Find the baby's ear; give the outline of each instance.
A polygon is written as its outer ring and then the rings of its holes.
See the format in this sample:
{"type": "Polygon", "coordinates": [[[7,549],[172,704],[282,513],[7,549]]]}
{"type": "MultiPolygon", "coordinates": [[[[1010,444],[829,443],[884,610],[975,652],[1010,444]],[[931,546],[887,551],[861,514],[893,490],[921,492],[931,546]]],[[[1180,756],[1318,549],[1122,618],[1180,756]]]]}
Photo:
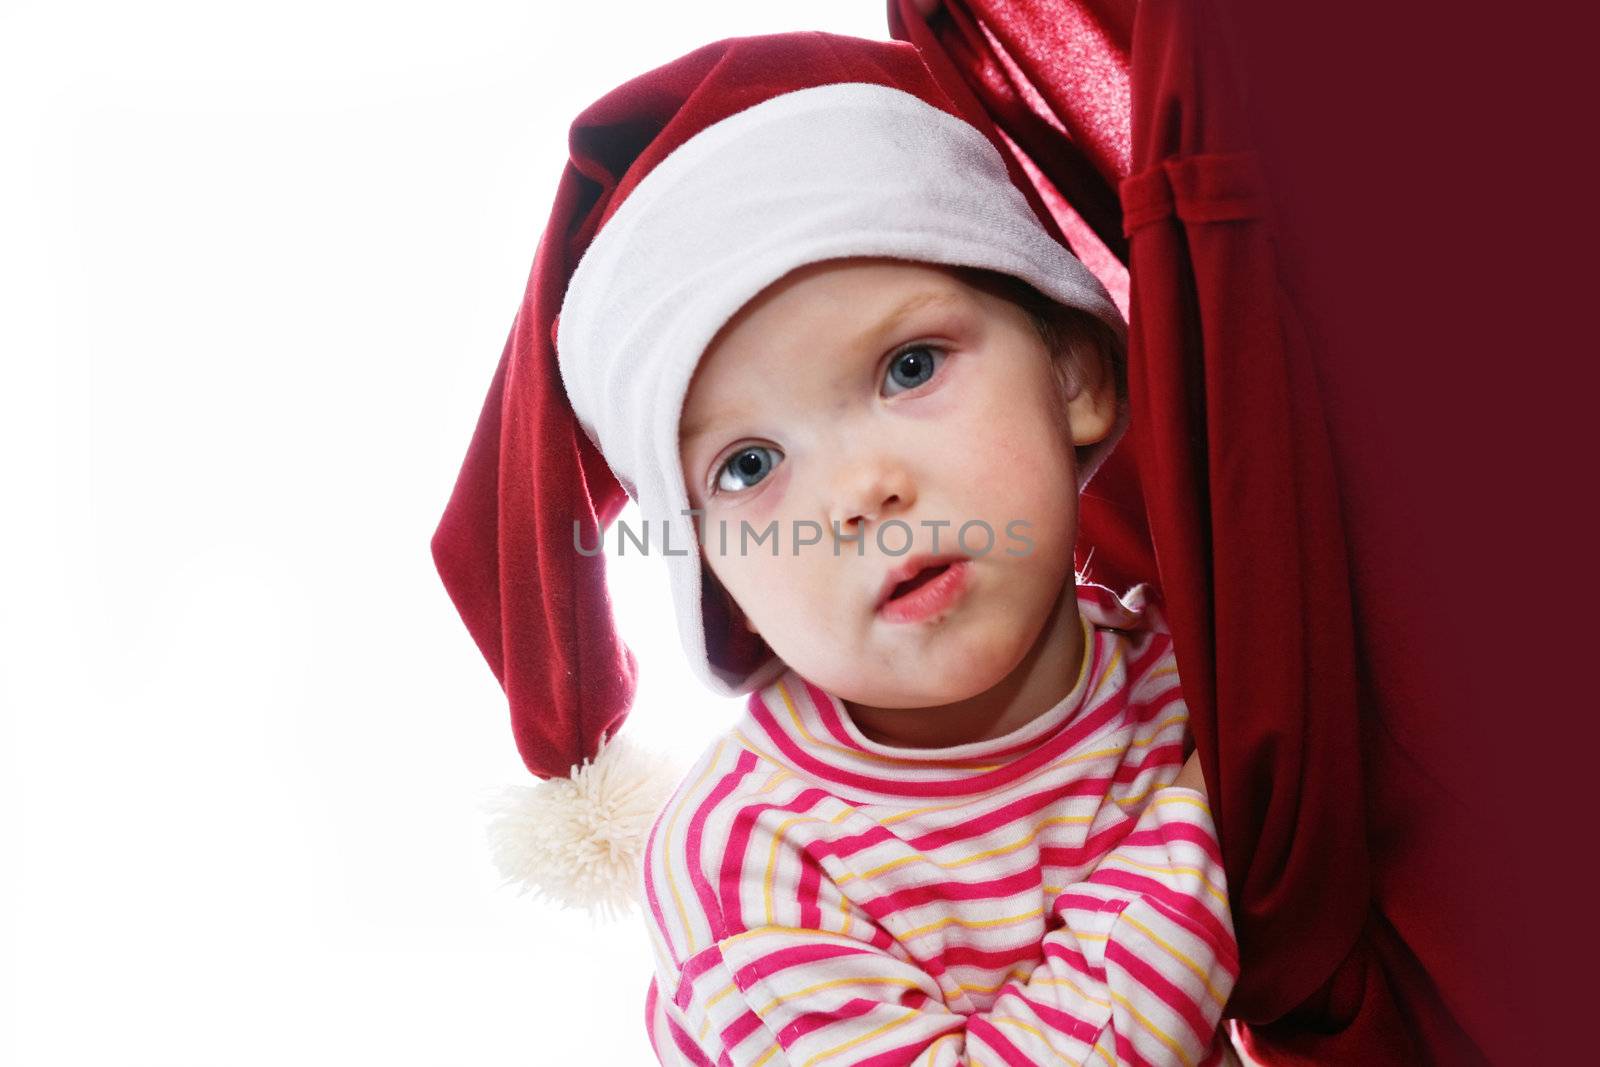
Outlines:
{"type": "Polygon", "coordinates": [[[1074,446],[1084,446],[1094,444],[1104,439],[1115,425],[1118,411],[1118,393],[1111,357],[1093,338],[1074,338],[1070,351],[1058,356],[1058,368],[1074,446]]]}

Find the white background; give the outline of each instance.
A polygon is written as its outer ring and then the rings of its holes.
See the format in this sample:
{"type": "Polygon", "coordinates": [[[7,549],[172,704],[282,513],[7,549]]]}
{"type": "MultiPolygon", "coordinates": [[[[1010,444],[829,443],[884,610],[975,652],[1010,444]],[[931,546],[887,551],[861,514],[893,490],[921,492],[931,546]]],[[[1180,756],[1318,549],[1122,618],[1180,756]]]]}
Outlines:
{"type": "MultiPolygon", "coordinates": [[[[717,38],[799,28],[886,37],[882,0],[808,0],[807,4],[534,2],[5,3],[0,8],[0,567],[0,1059],[15,1065],[650,1064],[642,1017],[649,949],[639,920],[604,927],[500,890],[483,839],[485,789],[532,780],[516,756],[503,696],[437,580],[428,550],[518,303],[565,157],[567,124],[589,102],[628,78],[717,38]]],[[[640,658],[645,685],[629,733],[687,760],[734,714],[689,677],[671,625],[661,559],[612,569],[620,625],[640,658]]]]}

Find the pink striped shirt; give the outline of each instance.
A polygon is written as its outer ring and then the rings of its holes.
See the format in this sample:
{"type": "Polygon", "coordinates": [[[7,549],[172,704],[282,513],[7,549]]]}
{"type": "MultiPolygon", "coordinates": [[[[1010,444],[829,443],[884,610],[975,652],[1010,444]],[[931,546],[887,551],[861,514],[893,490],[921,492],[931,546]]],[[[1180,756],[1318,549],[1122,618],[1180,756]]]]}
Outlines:
{"type": "Polygon", "coordinates": [[[693,766],[651,830],[641,887],[657,963],[645,1006],[652,1043],[662,1064],[791,1065],[1209,1064],[1233,1061],[1218,1020],[1237,973],[1237,953],[1213,822],[1203,793],[1170,785],[1183,763],[1187,719],[1171,644],[1156,610],[1080,582],[1086,656],[1072,692],[1044,715],[1002,738],[944,749],[896,749],[865,738],[836,699],[790,671],[750,697],[740,721],[693,766]]]}

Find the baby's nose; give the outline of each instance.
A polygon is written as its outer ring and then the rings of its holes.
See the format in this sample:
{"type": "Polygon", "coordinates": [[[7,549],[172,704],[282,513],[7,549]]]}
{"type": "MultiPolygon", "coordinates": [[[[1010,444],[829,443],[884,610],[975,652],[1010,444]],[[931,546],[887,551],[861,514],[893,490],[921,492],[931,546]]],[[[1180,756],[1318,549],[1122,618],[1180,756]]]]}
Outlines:
{"type": "Polygon", "coordinates": [[[869,521],[881,522],[905,511],[915,502],[915,489],[911,476],[903,465],[887,457],[842,464],[836,475],[831,497],[829,520],[845,533],[856,533],[869,521]]]}

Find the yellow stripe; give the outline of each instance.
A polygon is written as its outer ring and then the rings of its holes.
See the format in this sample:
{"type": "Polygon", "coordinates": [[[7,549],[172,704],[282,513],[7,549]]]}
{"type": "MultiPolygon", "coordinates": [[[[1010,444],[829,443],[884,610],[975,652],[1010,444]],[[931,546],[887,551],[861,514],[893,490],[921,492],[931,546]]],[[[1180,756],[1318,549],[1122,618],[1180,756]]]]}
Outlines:
{"type": "MultiPolygon", "coordinates": [[[[935,813],[940,814],[954,810],[971,807],[973,802],[969,799],[946,805],[935,805],[902,811],[889,816],[873,819],[878,825],[886,827],[924,814],[935,813]]],[[[1043,769],[1042,774],[1047,774],[1052,770],[1090,757],[1101,756],[1117,750],[1105,750],[1086,756],[1060,760],[1043,769]]]]}
{"type": "MultiPolygon", "coordinates": [[[[1192,797],[1163,797],[1158,800],[1150,800],[1150,806],[1158,807],[1164,805],[1189,805],[1199,809],[1210,816],[1212,809],[1192,797]]],[[[1167,781],[1165,785],[1157,785],[1140,793],[1134,793],[1125,797],[1111,797],[1125,808],[1132,803],[1137,803],[1151,794],[1167,788],[1172,783],[1167,781]]]]}
{"type": "Polygon", "coordinates": [[[1186,723],[1189,719],[1185,710],[1155,725],[1150,736],[1130,740],[1124,748],[1115,747],[1096,750],[1060,760],[1053,764],[1046,770],[1125,754],[1130,749],[1145,748],[1150,746],[1160,739],[1161,732],[1172,726],[1186,723]]]}
{"type": "Polygon", "coordinates": [[[1084,637],[1083,646],[1083,653],[1081,657],[1079,674],[1075,680],[1072,689],[1076,690],[1078,686],[1088,675],[1091,663],[1096,653],[1096,629],[1080,610],[1079,617],[1084,637]]]}
{"type": "Polygon", "coordinates": [[[882,1034],[921,1017],[922,1013],[915,1011],[909,1011],[886,1024],[837,1046],[814,1055],[804,1063],[801,1067],[811,1067],[820,1062],[864,1043],[882,1034]]]}
{"type": "Polygon", "coordinates": [[[1114,802],[1125,808],[1143,801],[1155,790],[1147,789],[1139,793],[1130,795],[1123,797],[1113,797],[1114,802]]]}
{"type": "Polygon", "coordinates": [[[1026,970],[1009,972],[998,984],[991,986],[967,985],[960,985],[956,988],[962,992],[991,994],[1002,988],[1008,983],[1018,978],[1026,976],[1029,972],[1026,970]]]}
{"type": "MultiPolygon", "coordinates": [[[[925,814],[940,814],[954,810],[971,807],[973,802],[969,799],[949,804],[933,805],[901,811],[895,814],[873,819],[879,825],[885,827],[925,814]]],[[[1094,757],[1100,757],[1120,750],[1110,749],[1087,754],[1083,756],[1061,759],[1042,770],[1040,775],[1047,775],[1055,769],[1094,757]]]]}
{"type": "Polygon", "coordinates": [[[1092,822],[1093,816],[1058,816],[1040,821],[1030,832],[1017,842],[978,853],[950,863],[946,869],[964,866],[976,862],[1015,851],[1034,841],[1043,830],[1051,826],[1060,825],[1084,825],[1092,822]]]}
{"type": "Polygon", "coordinates": [[[834,884],[843,884],[856,878],[872,878],[899,867],[920,861],[929,863],[944,870],[951,870],[990,858],[1019,850],[1035,840],[1041,831],[1048,827],[1058,825],[1082,825],[1092,823],[1094,816],[1058,816],[1041,821],[1026,835],[1014,842],[952,861],[942,862],[920,853],[915,855],[903,857],[863,872],[848,872],[836,879],[834,884]]]}
{"type": "Polygon", "coordinates": [[[966,920],[952,916],[918,928],[901,935],[896,939],[902,943],[931,932],[950,926],[958,926],[969,929],[990,928],[1014,924],[1040,917],[1045,913],[1043,908],[1022,914],[989,920],[966,920]]]}
{"type": "MultiPolygon", "coordinates": [[[[1112,656],[1097,682],[1093,691],[1085,702],[1086,706],[1092,705],[1107,682],[1111,679],[1119,664],[1123,651],[1123,643],[1118,641],[1112,656]]],[[[1087,647],[1083,658],[1087,661],[1090,655],[1087,647]]]]}
{"type": "Polygon", "coordinates": [[[764,901],[767,926],[775,924],[775,909],[774,895],[775,867],[780,846],[783,841],[783,835],[789,827],[799,822],[811,821],[814,817],[806,814],[787,819],[777,827],[773,834],[768,864],[764,881],[764,901]]]}
{"type": "Polygon", "coordinates": [[[710,1008],[726,996],[734,992],[737,987],[736,983],[730,983],[728,986],[709,999],[704,1006],[705,1010],[709,1011],[710,1008]]]}
{"type": "Polygon", "coordinates": [[[1093,1047],[1093,1051],[1097,1053],[1112,1067],[1117,1067],[1116,1061],[1110,1053],[1102,1046],[1101,1041],[1103,1037],[1103,1032],[1100,1037],[1097,1037],[1096,1042],[1093,1047]]]}
{"type": "Polygon", "coordinates": [[[1029,984],[1056,985],[1064,985],[1076,992],[1082,999],[1105,1008],[1110,1008],[1110,1002],[1090,995],[1068,977],[1053,977],[1043,978],[1035,976],[1031,979],[1029,984]]]}
{"type": "Polygon", "coordinates": [[[1133,926],[1193,973],[1203,984],[1218,1007],[1222,1007],[1226,1000],[1212,984],[1201,967],[1184,953],[1160,937],[1156,933],[1124,911],[1120,916],[1120,920],[1133,926]]]}
{"type": "Polygon", "coordinates": [[[851,871],[844,874],[835,880],[835,884],[843,884],[855,879],[864,877],[869,878],[905,866],[922,861],[933,862],[920,854],[914,854],[895,860],[863,873],[851,871]]]}
{"type": "Polygon", "coordinates": [[[747,751],[774,766],[784,766],[783,761],[777,759],[758,746],[736,728],[734,735],[739,744],[747,751]]]}
{"type": "Polygon", "coordinates": [[[818,931],[800,929],[776,925],[748,929],[732,935],[724,939],[720,944],[731,945],[763,936],[776,936],[815,935],[818,931]]]}
{"type": "Polygon", "coordinates": [[[1163,806],[1171,804],[1182,804],[1196,807],[1203,811],[1210,817],[1211,811],[1208,805],[1192,797],[1178,795],[1161,798],[1153,802],[1153,806],[1163,806]]]}
{"type": "Polygon", "coordinates": [[[927,813],[943,812],[967,806],[966,802],[953,804],[932,805],[919,808],[910,809],[876,820],[880,826],[888,826],[927,813]]]}
{"type": "MultiPolygon", "coordinates": [[[[937,1047],[941,1042],[952,1039],[960,1039],[963,1035],[963,1031],[957,1031],[944,1034],[934,1040],[925,1050],[926,1062],[930,1065],[935,1064],[935,1054],[937,1047]]],[[[976,1066],[977,1061],[969,1058],[970,1062],[976,1066]]]]}
{"type": "Polygon", "coordinates": [[[1186,710],[1166,719],[1156,725],[1149,737],[1131,741],[1129,747],[1147,747],[1159,739],[1161,732],[1171,726],[1187,723],[1189,718],[1186,710]]]}
{"type": "Polygon", "coordinates": [[[757,1011],[758,1015],[764,1018],[777,1006],[827,989],[843,986],[868,985],[889,985],[912,989],[921,989],[920,983],[912,979],[898,978],[887,976],[864,976],[835,979],[820,983],[779,996],[757,1011]]]}
{"type": "Polygon", "coordinates": [[[751,1067],[761,1067],[779,1050],[780,1046],[778,1043],[774,1043],[770,1048],[751,1065],[751,1067]]]}
{"type": "Polygon", "coordinates": [[[775,871],[780,846],[788,829],[798,823],[812,822],[836,825],[850,815],[853,810],[847,806],[830,820],[823,820],[819,816],[799,815],[786,820],[774,831],[764,883],[766,916],[767,925],[775,924],[774,901],[775,871]]]}
{"type": "Polygon", "coordinates": [[[1101,862],[1112,861],[1146,871],[1156,873],[1171,873],[1191,875],[1201,880],[1209,894],[1225,907],[1229,904],[1225,893],[1211,882],[1204,872],[1197,868],[1184,866],[1163,866],[1142,863],[1113,853],[1105,856],[1101,862]]]}
{"type": "MultiPolygon", "coordinates": [[[[1143,800],[1164,787],[1164,785],[1146,789],[1140,793],[1112,799],[1118,804],[1125,807],[1143,800]]],[[[1209,815],[1211,814],[1209,807],[1194,798],[1174,796],[1156,800],[1153,804],[1183,803],[1198,807],[1209,815]]]]}
{"type": "Polygon", "coordinates": [[[1001,1016],[994,1016],[990,1021],[995,1024],[1007,1024],[1015,1026],[1033,1035],[1048,1048],[1057,1059],[1065,1061],[1069,1058],[1055,1048],[1046,1035],[1032,1025],[1013,1017],[1001,1016]]]}
{"type": "Polygon", "coordinates": [[[1177,1043],[1137,1010],[1125,997],[1114,991],[1109,991],[1109,995],[1126,1010],[1127,1010],[1140,1025],[1170,1049],[1186,1067],[1193,1067],[1193,1063],[1177,1043]]]}
{"type": "Polygon", "coordinates": [[[787,770],[781,768],[774,771],[760,790],[753,795],[764,795],[768,793],[777,785],[794,775],[787,770]]]}
{"type": "MultiPolygon", "coordinates": [[[[694,955],[697,949],[692,926],[689,921],[684,903],[673,875],[670,857],[670,846],[674,836],[674,828],[687,803],[680,802],[675,807],[662,839],[662,866],[684,930],[687,943],[686,957],[694,955]]],[[[684,799],[697,794],[705,783],[718,768],[726,743],[725,737],[719,744],[705,771],[684,799]]]]}

